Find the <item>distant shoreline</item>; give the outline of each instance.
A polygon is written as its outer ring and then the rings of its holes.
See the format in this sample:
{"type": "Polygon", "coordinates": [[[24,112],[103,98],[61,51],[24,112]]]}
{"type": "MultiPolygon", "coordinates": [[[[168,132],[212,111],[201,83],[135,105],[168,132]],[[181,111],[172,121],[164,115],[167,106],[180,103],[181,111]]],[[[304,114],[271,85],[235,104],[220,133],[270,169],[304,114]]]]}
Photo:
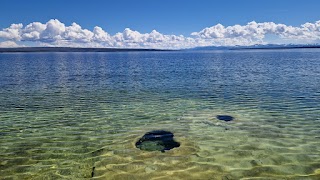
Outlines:
{"type": "Polygon", "coordinates": [[[292,49],[319,49],[320,47],[320,45],[316,44],[317,45],[296,45],[292,44],[288,45],[267,44],[263,45],[259,45],[245,46],[207,46],[192,48],[188,50],[192,50],[196,51],[201,50],[232,50],[230,51],[239,50],[273,50],[292,49]]]}
{"type": "Polygon", "coordinates": [[[240,47],[236,48],[231,48],[228,50],[266,50],[271,49],[269,50],[284,49],[315,49],[320,48],[320,46],[296,46],[292,47],[248,47],[240,48],[242,47],[238,48],[240,47]]]}
{"type": "Polygon", "coordinates": [[[191,50],[195,51],[202,50],[232,50],[230,51],[237,50],[271,50],[292,49],[319,49],[320,45],[318,46],[289,46],[267,47],[215,47],[202,47],[198,49],[193,49],[195,48],[189,49],[174,50],[168,49],[154,49],[132,48],[86,48],[64,47],[28,47],[6,48],[0,48],[0,53],[16,53],[27,52],[25,53],[32,52],[147,52],[174,51],[180,51],[191,50]]]}
{"type": "Polygon", "coordinates": [[[0,53],[10,53],[29,52],[135,52],[154,51],[172,51],[174,50],[158,49],[146,49],[138,48],[134,49],[126,48],[82,48],[64,47],[19,47],[15,48],[0,48],[0,53]]]}

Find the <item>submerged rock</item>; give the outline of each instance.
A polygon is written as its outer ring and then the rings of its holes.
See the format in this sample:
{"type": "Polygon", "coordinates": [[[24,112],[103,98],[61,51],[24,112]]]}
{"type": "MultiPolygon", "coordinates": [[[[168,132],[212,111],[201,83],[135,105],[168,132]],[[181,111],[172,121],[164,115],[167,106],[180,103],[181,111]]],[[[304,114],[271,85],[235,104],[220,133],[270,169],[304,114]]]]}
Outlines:
{"type": "Polygon", "coordinates": [[[149,151],[159,151],[164,152],[167,150],[169,150],[180,146],[180,143],[175,141],[173,138],[174,135],[171,132],[162,130],[154,130],[156,131],[151,131],[146,133],[143,137],[138,140],[135,145],[136,147],[142,150],[149,151]]]}
{"type": "Polygon", "coordinates": [[[94,177],[94,173],[95,167],[93,167],[92,170],[91,177],[94,177]]]}
{"type": "Polygon", "coordinates": [[[218,115],[215,117],[219,120],[226,121],[230,121],[234,120],[234,117],[227,115],[218,115]]]}

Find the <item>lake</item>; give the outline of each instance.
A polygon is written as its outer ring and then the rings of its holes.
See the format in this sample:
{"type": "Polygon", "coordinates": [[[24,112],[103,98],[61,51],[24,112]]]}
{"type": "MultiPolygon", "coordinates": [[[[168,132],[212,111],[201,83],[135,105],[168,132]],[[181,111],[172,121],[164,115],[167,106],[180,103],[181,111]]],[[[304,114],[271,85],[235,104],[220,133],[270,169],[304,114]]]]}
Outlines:
{"type": "Polygon", "coordinates": [[[223,180],[250,179],[298,179],[315,180],[320,178],[320,49],[296,49],[292,50],[254,50],[142,52],[84,53],[0,53],[0,179],[132,179],[219,179],[223,180]],[[173,133],[173,139],[181,145],[171,149],[150,151],[137,148],[136,143],[145,134],[155,130],[164,130],[173,133]]]}

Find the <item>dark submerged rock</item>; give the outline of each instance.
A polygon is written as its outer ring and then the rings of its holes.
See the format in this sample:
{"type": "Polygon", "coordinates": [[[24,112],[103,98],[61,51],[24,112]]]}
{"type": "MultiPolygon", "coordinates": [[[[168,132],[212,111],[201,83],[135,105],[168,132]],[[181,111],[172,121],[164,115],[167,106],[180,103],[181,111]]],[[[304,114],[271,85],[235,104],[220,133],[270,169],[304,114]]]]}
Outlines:
{"type": "Polygon", "coordinates": [[[95,167],[93,167],[92,170],[91,177],[94,177],[94,173],[95,167]]]}
{"type": "Polygon", "coordinates": [[[93,157],[94,156],[98,156],[102,154],[104,150],[102,147],[101,149],[99,149],[95,151],[92,152],[93,157]]]}
{"type": "Polygon", "coordinates": [[[215,117],[219,120],[226,121],[230,121],[234,120],[234,117],[227,115],[218,115],[215,117]]]}
{"type": "Polygon", "coordinates": [[[138,140],[135,145],[136,147],[142,150],[149,151],[159,151],[164,152],[167,150],[169,150],[180,146],[180,143],[175,141],[173,138],[174,136],[172,132],[161,130],[154,130],[156,131],[151,131],[146,133],[143,137],[138,140]]]}

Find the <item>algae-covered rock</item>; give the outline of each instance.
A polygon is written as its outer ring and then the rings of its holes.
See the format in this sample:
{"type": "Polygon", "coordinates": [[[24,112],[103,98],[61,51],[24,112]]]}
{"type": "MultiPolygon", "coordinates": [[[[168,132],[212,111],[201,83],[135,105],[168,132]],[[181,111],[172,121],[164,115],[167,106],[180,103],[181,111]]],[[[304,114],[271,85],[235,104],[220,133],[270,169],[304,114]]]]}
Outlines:
{"type": "Polygon", "coordinates": [[[135,143],[136,147],[142,150],[149,151],[159,151],[164,152],[167,150],[169,150],[180,146],[180,143],[175,141],[173,138],[174,134],[168,131],[158,130],[154,130],[156,131],[152,131],[148,132],[141,138],[135,143]]]}

